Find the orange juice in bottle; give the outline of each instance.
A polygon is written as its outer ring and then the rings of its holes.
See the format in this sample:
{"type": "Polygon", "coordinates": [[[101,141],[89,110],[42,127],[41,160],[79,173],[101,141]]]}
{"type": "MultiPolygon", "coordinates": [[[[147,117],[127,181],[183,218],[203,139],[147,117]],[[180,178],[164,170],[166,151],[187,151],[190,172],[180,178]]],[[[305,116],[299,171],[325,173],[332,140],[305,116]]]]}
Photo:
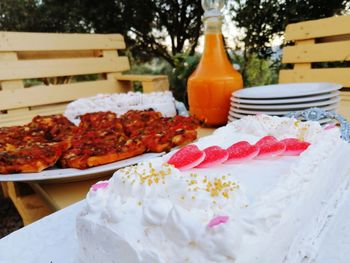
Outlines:
{"type": "Polygon", "coordinates": [[[221,30],[222,20],[220,11],[224,4],[224,0],[202,0],[202,5],[205,11],[204,17],[205,29],[205,43],[202,57],[196,69],[189,78],[187,85],[190,113],[203,121],[205,125],[212,126],[219,126],[227,123],[227,119],[230,106],[230,99],[232,92],[243,87],[242,76],[233,67],[227,56],[224,46],[223,37],[221,30]]]}

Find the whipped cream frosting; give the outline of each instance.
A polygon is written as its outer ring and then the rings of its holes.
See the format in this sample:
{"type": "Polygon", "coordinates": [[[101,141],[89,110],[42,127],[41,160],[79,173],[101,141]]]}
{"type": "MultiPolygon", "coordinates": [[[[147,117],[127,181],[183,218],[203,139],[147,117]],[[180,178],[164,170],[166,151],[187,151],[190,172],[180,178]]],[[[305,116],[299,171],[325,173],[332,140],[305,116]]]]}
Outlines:
{"type": "Polygon", "coordinates": [[[175,99],[170,91],[166,91],[164,92],[141,93],[139,92],[117,93],[113,94],[99,94],[92,97],[82,98],[69,103],[66,108],[64,115],[71,121],[77,125],[79,122],[79,116],[88,113],[102,111],[111,111],[117,114],[117,116],[124,114],[129,110],[143,110],[152,109],[156,111],[161,112],[164,117],[172,117],[176,115],[175,99]]]}
{"type": "Polygon", "coordinates": [[[214,145],[226,147],[240,140],[246,140],[253,144],[264,135],[272,135],[280,139],[291,137],[296,137],[311,142],[311,146],[298,157],[282,157],[272,160],[253,160],[242,164],[220,165],[210,168],[181,171],[165,163],[173,153],[117,171],[109,181],[101,182],[90,190],[86,198],[87,204],[77,219],[77,230],[79,242],[79,254],[81,262],[166,263],[201,262],[205,263],[222,262],[249,263],[260,262],[310,262],[316,256],[318,235],[327,223],[330,208],[342,196],[339,192],[350,166],[344,161],[350,153],[350,146],[340,139],[338,128],[324,130],[318,123],[310,122],[302,123],[292,119],[261,115],[242,119],[217,130],[213,135],[202,138],[196,143],[200,149],[214,145]]]}
{"type": "MultiPolygon", "coordinates": [[[[81,231],[86,222],[83,218],[101,223],[106,222],[111,226],[110,237],[119,239],[121,243],[128,247],[128,252],[123,253],[133,254],[136,262],[194,262],[199,259],[203,262],[226,262],[236,258],[235,252],[240,245],[241,233],[238,212],[247,203],[238,184],[230,178],[230,173],[220,174],[209,173],[204,178],[195,173],[183,173],[172,166],[165,164],[163,158],[158,158],[151,161],[117,171],[106,188],[88,192],[87,205],[77,226],[81,231]],[[181,249],[181,257],[177,254],[181,249]],[[226,219],[220,221],[220,216],[226,219]]],[[[89,240],[81,240],[88,247],[89,240]]],[[[128,262],[123,259],[119,262],[128,262]]]]}

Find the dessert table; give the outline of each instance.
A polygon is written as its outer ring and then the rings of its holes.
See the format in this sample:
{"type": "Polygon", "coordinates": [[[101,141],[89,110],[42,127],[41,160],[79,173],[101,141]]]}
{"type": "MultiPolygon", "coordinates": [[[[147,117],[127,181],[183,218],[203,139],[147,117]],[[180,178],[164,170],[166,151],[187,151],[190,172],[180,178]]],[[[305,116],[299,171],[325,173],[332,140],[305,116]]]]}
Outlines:
{"type": "Polygon", "coordinates": [[[0,240],[0,263],[21,263],[25,262],[30,263],[48,262],[57,263],[63,262],[68,263],[77,262],[76,257],[77,247],[78,249],[75,231],[75,219],[85,201],[81,201],[62,210],[33,223],[1,239],[0,240]]]}
{"type": "MultiPolygon", "coordinates": [[[[46,183],[34,182],[28,183],[35,191],[40,198],[44,200],[47,205],[51,210],[56,212],[37,221],[1,239],[0,240],[0,263],[33,262],[66,262],[64,263],[76,262],[77,242],[75,232],[75,219],[85,201],[82,201],[85,197],[91,186],[98,181],[108,179],[112,174],[107,176],[81,181],[61,183],[46,183]]],[[[212,128],[198,128],[198,137],[203,137],[211,134],[215,130],[212,128]]]]}
{"type": "MultiPolygon", "coordinates": [[[[5,237],[0,240],[0,263],[16,262],[59,262],[78,263],[78,243],[76,233],[76,220],[77,216],[85,204],[83,200],[58,211],[5,237]]],[[[311,253],[309,258],[305,258],[305,262],[328,263],[346,263],[350,257],[350,226],[349,221],[350,211],[348,208],[350,204],[350,184],[343,185],[345,191],[334,208],[329,216],[326,228],[318,233],[320,240],[319,245],[312,249],[305,247],[305,249],[311,253]]],[[[65,190],[60,193],[60,195],[69,194],[71,190],[80,185],[85,185],[87,191],[90,188],[89,181],[83,181],[76,185],[76,183],[67,183],[65,190]]],[[[199,133],[200,137],[211,133],[214,129],[201,129],[199,133]]],[[[62,198],[57,198],[58,194],[50,196],[54,200],[59,200],[61,205],[65,204],[62,198]]],[[[39,185],[48,196],[51,191],[39,185]]],[[[51,194],[54,193],[54,184],[52,184],[51,194]]],[[[72,201],[72,197],[67,199],[72,201]]]]}

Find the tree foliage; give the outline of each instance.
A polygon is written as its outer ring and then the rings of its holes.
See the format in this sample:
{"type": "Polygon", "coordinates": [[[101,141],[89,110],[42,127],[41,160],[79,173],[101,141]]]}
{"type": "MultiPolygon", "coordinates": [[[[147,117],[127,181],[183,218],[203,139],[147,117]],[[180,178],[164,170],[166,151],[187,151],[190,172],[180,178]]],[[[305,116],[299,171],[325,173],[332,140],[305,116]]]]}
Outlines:
{"type": "MultiPolygon", "coordinates": [[[[13,31],[44,32],[84,32],[107,33],[120,33],[124,35],[134,62],[150,60],[154,58],[160,58],[166,61],[170,65],[162,67],[163,71],[157,73],[169,73],[174,93],[177,99],[184,100],[187,78],[198,63],[199,55],[195,53],[199,37],[202,33],[202,24],[201,19],[203,11],[199,0],[53,0],[0,0],[0,30],[13,31]]],[[[300,21],[331,16],[350,9],[349,0],[228,0],[232,5],[232,17],[238,28],[243,29],[244,34],[240,40],[243,52],[239,54],[239,62],[246,86],[264,84],[275,81],[277,75],[273,73],[267,74],[269,69],[277,66],[269,60],[273,52],[270,42],[274,37],[282,35],[287,24],[300,21]]],[[[165,65],[158,60],[158,64],[165,65]]]]}
{"type": "Polygon", "coordinates": [[[198,38],[201,33],[201,24],[202,9],[199,0],[145,0],[141,1],[135,0],[67,0],[63,1],[51,0],[0,0],[0,30],[38,32],[85,32],[108,33],[122,33],[126,38],[127,44],[134,56],[142,60],[146,60],[155,57],[162,57],[174,67],[174,57],[177,53],[186,52],[192,55],[198,43],[198,38]]]}
{"type": "Polygon", "coordinates": [[[186,51],[192,56],[198,43],[198,39],[200,35],[202,22],[201,23],[201,18],[203,11],[199,0],[195,1],[191,0],[147,0],[148,4],[152,7],[154,18],[154,22],[155,28],[161,32],[165,32],[165,36],[169,35],[171,42],[171,53],[173,56],[179,53],[186,51]],[[188,46],[186,49],[186,42],[188,46]]]}
{"type": "Polygon", "coordinates": [[[280,49],[277,47],[272,47],[271,43],[274,38],[282,36],[288,24],[303,21],[328,17],[344,12],[350,8],[348,0],[334,0],[330,1],[326,0],[231,0],[233,14],[232,18],[238,28],[243,29],[244,34],[240,38],[238,43],[242,44],[242,56],[239,63],[244,80],[245,86],[263,85],[277,82],[277,77],[280,64],[280,59],[277,53],[276,57],[275,51],[280,49]],[[259,75],[259,70],[264,73],[259,75]],[[268,74],[270,69],[271,74],[268,74]],[[268,75],[268,78],[263,77],[268,75]]]}
{"type": "Polygon", "coordinates": [[[79,13],[78,5],[77,7],[76,3],[80,2],[75,0],[69,1],[62,1],[46,0],[42,1],[34,0],[0,0],[0,30],[11,31],[43,32],[86,32],[88,29],[83,25],[81,17],[79,13]]]}
{"type": "Polygon", "coordinates": [[[236,14],[233,18],[237,26],[245,31],[244,37],[241,39],[244,44],[245,51],[251,54],[255,53],[262,57],[269,57],[274,52],[271,48],[271,41],[274,37],[282,35],[287,24],[302,21],[322,18],[332,16],[336,14],[341,14],[344,10],[349,9],[348,0],[267,0],[234,0],[232,11],[236,14]]]}

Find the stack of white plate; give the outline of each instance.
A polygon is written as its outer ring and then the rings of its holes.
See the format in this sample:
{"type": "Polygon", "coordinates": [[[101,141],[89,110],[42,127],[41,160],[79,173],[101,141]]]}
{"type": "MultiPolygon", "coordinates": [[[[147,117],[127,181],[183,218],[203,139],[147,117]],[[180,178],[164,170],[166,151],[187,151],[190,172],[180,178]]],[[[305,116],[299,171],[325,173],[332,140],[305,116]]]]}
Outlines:
{"type": "MultiPolygon", "coordinates": [[[[248,115],[265,114],[269,115],[282,116],[292,111],[301,111],[309,108],[316,107],[329,111],[336,111],[340,100],[340,94],[339,90],[342,86],[338,84],[330,83],[292,83],[290,84],[281,84],[247,88],[238,91],[233,93],[231,99],[231,107],[229,113],[229,121],[233,121],[239,119],[248,115]]],[[[328,123],[330,119],[322,119],[320,123],[328,123]]]]}

